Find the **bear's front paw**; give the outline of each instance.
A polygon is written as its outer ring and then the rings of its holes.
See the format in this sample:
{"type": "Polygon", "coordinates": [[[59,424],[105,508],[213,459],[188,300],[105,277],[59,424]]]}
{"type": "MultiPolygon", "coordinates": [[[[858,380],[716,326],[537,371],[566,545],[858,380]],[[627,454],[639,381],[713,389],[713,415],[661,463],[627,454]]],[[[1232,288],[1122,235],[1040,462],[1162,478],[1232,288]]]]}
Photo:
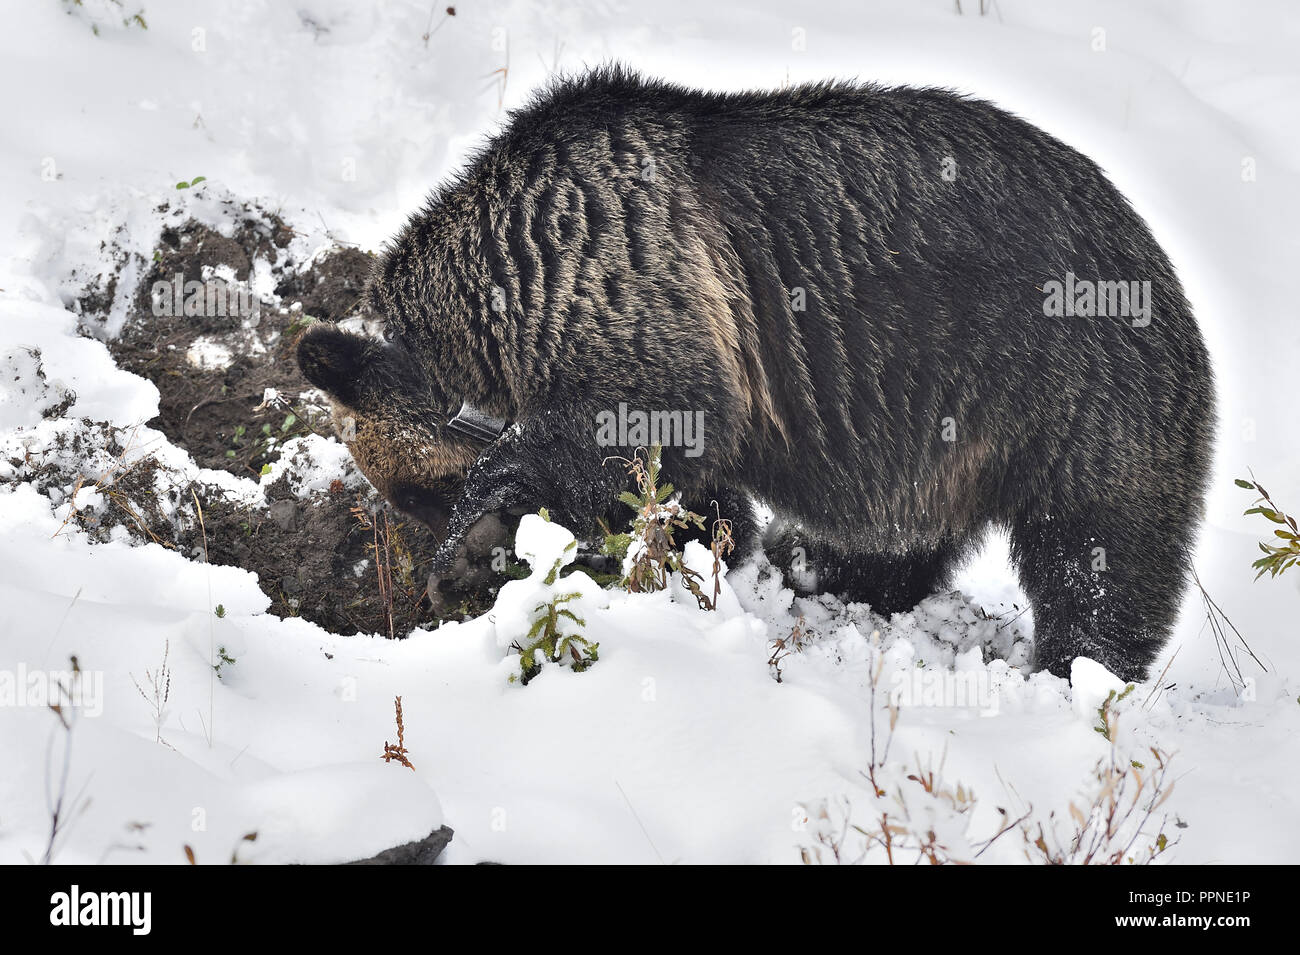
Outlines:
{"type": "MultiPolygon", "coordinates": [[[[431,571],[434,576],[444,578],[468,578],[471,571],[490,565],[502,554],[509,537],[509,529],[498,513],[488,513],[481,516],[465,531],[449,535],[439,547],[432,560],[431,571]]],[[[467,587],[479,583],[476,578],[468,581],[467,587]]]]}
{"type": "Polygon", "coordinates": [[[496,513],[482,516],[465,534],[444,542],[434,556],[427,585],[428,600],[433,611],[441,617],[450,607],[463,603],[465,599],[490,593],[490,588],[500,582],[506,547],[510,534],[507,524],[496,513]]]}
{"type": "Polygon", "coordinates": [[[554,482],[513,454],[509,448],[493,446],[480,457],[467,476],[462,494],[454,506],[447,527],[447,535],[434,557],[431,573],[440,579],[467,574],[477,558],[492,557],[493,549],[504,545],[507,534],[500,515],[535,512],[548,501],[547,491],[554,482]]]}

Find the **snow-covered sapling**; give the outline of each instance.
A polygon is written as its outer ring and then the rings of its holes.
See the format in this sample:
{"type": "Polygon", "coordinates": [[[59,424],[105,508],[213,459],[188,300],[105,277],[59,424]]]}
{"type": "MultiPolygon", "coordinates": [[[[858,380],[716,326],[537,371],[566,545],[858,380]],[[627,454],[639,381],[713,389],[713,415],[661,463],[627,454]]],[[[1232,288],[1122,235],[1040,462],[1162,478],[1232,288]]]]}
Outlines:
{"type": "Polygon", "coordinates": [[[586,671],[598,658],[598,644],[587,639],[583,632],[587,622],[574,608],[575,602],[593,592],[600,593],[598,585],[582,571],[574,571],[561,579],[560,571],[576,557],[577,543],[571,532],[550,520],[544,508],[541,513],[523,517],[516,535],[516,553],[533,568],[528,578],[508,582],[502,587],[494,613],[506,636],[526,622],[527,628],[523,636],[510,641],[510,647],[518,652],[519,672],[509,678],[527,685],[547,663],[566,665],[576,672],[586,671]]]}

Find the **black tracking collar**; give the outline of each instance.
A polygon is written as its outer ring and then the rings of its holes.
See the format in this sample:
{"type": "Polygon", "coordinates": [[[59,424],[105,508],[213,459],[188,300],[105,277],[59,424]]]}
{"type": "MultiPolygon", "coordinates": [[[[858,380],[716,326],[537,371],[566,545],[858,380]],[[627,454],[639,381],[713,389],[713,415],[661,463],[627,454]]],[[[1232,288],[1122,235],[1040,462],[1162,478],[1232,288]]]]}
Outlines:
{"type": "Polygon", "coordinates": [[[507,420],[491,416],[463,401],[461,408],[447,423],[448,428],[473,439],[489,443],[498,439],[507,425],[507,420]]]}

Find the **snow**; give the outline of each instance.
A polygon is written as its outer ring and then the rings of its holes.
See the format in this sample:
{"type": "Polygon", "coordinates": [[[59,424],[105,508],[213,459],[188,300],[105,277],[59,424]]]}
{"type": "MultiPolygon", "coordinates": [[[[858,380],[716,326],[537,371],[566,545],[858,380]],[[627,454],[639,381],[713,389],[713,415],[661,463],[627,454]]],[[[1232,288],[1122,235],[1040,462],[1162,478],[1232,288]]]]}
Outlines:
{"type": "MultiPolygon", "coordinates": [[[[816,9],[672,2],[628,9],[524,3],[463,7],[424,44],[428,4],[308,0],[292,5],[203,0],[148,4],[146,30],[89,1],[69,14],[57,2],[15,5],[0,36],[0,75],[12,90],[0,143],[0,517],[0,677],[0,749],[0,862],[42,858],[50,820],[45,787],[66,757],[76,809],[56,847],[55,861],[184,863],[187,845],[199,863],[346,861],[425,835],[444,822],[456,831],[446,862],[794,862],[841,809],[868,823],[878,806],[863,776],[888,698],[901,706],[887,772],[892,792],[908,766],[934,765],[979,797],[966,814],[908,794],[905,808],[965,855],[1000,823],[997,809],[1042,815],[1088,797],[1096,764],[1113,753],[1141,761],[1153,746],[1172,754],[1177,790],[1166,803],[1176,863],[1293,862],[1300,856],[1295,740],[1300,737],[1300,574],[1253,583],[1249,565],[1266,530],[1240,513],[1250,502],[1230,481],[1252,469],[1286,507],[1300,508],[1300,427],[1292,386],[1300,347],[1291,279],[1296,253],[1300,17],[1284,2],[1035,3],[1000,0],[990,16],[957,15],[951,2],[828,3],[816,9]],[[1112,742],[1098,732],[1099,709],[1124,686],[1090,660],[1074,663],[1073,684],[1026,669],[1033,626],[997,535],[962,573],[956,588],[890,620],[829,598],[797,598],[757,564],[727,570],[717,612],[702,611],[679,582],[656,595],[601,591],[578,569],[544,583],[570,538],[564,528],[530,517],[519,547],[532,576],[507,585],[489,614],[397,640],[330,634],[305,621],[273,617],[253,574],[115,534],[100,542],[65,521],[69,509],[105,506],[95,481],[113,468],[108,439],[161,463],[160,481],[202,482],[257,502],[257,483],[200,468],[148,424],[159,408],[155,386],[116,367],[103,342],[78,333],[77,297],[118,273],[103,337],[115,335],[163,228],[194,217],[229,236],[241,198],[283,211],[302,262],[336,239],[375,249],[503,117],[489,74],[506,63],[501,30],[510,35],[505,107],[519,104],[551,71],[618,57],[650,73],[720,89],[842,76],[956,86],[1007,106],[1098,160],[1146,218],[1177,264],[1215,359],[1222,425],[1215,482],[1195,560],[1199,574],[1268,670],[1239,653],[1248,686],[1234,689],[1193,596],[1152,680],[1111,705],[1119,720],[1112,742]],[[526,687],[508,680],[538,603],[570,591],[601,656],[586,672],[548,664],[526,687]],[[75,655],[91,696],[66,733],[39,697],[75,655]],[[393,700],[401,695],[412,770],[378,758],[395,735],[393,700]],[[28,460],[89,479],[37,490],[16,462],[28,460]],[[166,656],[171,689],[157,711],[148,691],[166,656]],[[48,78],[48,50],[59,49],[59,76],[48,78]]],[[[361,481],[335,440],[294,438],[262,486],[286,476],[299,496],[361,481]]],[[[995,842],[978,861],[1024,862],[1025,842],[1015,832],[995,842]]],[[[712,556],[696,546],[686,563],[711,578],[712,556]]],[[[266,295],[272,279],[259,261],[251,283],[266,295]]],[[[195,362],[221,361],[222,344],[213,342],[195,362]]]]}
{"type": "Polygon", "coordinates": [[[187,351],[186,358],[195,367],[201,369],[216,369],[228,367],[233,358],[233,354],[227,346],[203,337],[196,339],[187,351]]]}
{"type": "Polygon", "coordinates": [[[283,476],[287,477],[290,489],[300,498],[328,491],[336,480],[346,487],[359,488],[366,482],[353,465],[347,447],[335,438],[312,434],[287,440],[281,448],[281,455],[259,479],[262,487],[271,486],[283,476]]]}

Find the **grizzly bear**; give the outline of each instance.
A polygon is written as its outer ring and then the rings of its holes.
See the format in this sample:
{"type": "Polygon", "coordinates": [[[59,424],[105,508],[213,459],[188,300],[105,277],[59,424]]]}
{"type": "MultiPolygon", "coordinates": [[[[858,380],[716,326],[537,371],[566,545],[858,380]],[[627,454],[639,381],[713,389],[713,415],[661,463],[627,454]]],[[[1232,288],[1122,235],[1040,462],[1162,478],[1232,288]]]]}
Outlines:
{"type": "Polygon", "coordinates": [[[444,541],[434,565],[441,576],[463,569],[466,538],[485,516],[547,507],[558,521],[588,531],[628,482],[620,458],[665,432],[664,469],[696,510],[733,517],[740,535],[754,539],[753,499],[768,504],[783,530],[776,545],[805,588],[839,593],[885,614],[908,609],[943,585],[990,524],[1005,528],[1034,619],[1035,666],[1066,677],[1075,656],[1093,658],[1124,679],[1143,679],[1178,612],[1207,477],[1214,424],[1212,373],[1204,343],[1173,268],[1142,219],[1092,160],[994,105],[944,90],[827,82],[770,92],[703,93],[610,67],[558,82],[533,100],[406,224],[377,263],[367,296],[386,322],[383,342],[322,325],[308,330],[297,352],[305,377],[330,395],[358,466],[389,501],[427,523],[444,541]],[[671,426],[686,420],[700,427],[689,445],[671,426]]]}

